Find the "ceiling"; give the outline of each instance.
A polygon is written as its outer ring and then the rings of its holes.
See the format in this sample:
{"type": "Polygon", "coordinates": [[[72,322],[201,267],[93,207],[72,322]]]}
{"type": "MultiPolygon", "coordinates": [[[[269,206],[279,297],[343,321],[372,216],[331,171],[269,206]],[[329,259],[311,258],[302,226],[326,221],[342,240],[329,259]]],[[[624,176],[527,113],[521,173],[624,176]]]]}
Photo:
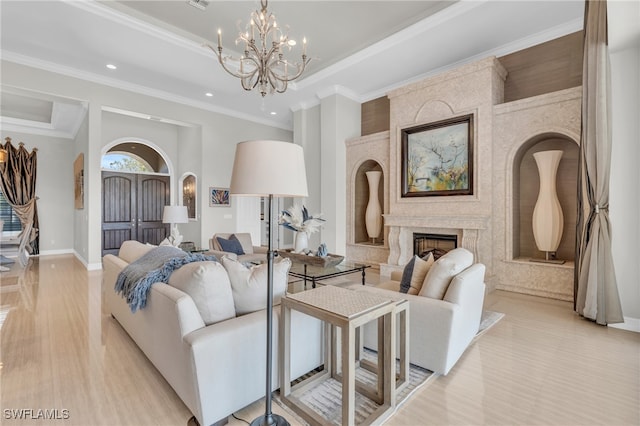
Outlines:
{"type": "MultiPolygon", "coordinates": [[[[251,10],[260,7],[257,1],[211,1],[204,11],[189,5],[187,1],[1,1],[0,6],[2,59],[52,71],[140,93],[287,129],[292,129],[292,111],[316,105],[321,98],[337,92],[361,103],[382,96],[389,90],[460,65],[491,55],[501,56],[582,29],[584,3],[580,1],[299,1],[271,1],[268,10],[275,14],[280,25],[288,24],[290,38],[308,40],[307,54],[314,58],[305,73],[284,93],[260,97],[258,93],[243,91],[238,80],[223,71],[214,54],[202,44],[215,44],[217,29],[221,27],[224,49],[233,49],[239,23],[243,29],[251,10]],[[105,67],[108,63],[118,66],[114,71],[105,67]]],[[[19,99],[21,95],[37,99],[33,93],[15,93],[2,98],[2,122],[5,126],[10,113],[38,123],[60,99],[47,99],[55,103],[49,106],[19,99]]],[[[68,101],[83,108],[82,101],[68,101]]],[[[3,86],[2,95],[13,89],[3,86]]],[[[134,111],[143,117],[147,111],[134,111]]]]}

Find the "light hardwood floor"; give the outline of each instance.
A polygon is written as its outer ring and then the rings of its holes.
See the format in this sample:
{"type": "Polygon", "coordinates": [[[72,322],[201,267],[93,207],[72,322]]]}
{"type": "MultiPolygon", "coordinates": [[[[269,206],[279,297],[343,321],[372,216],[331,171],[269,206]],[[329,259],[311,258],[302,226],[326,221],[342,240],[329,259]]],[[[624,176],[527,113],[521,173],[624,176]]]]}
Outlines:
{"type": "MultiPolygon", "coordinates": [[[[88,272],[71,256],[49,256],[31,260],[31,266],[22,274],[11,272],[0,274],[0,421],[2,425],[35,424],[84,425],[185,425],[191,415],[173,391],[103,306],[102,291],[101,272],[88,272]],[[39,408],[69,419],[52,420],[12,419],[19,409],[33,410],[29,417],[37,417],[39,408]]],[[[495,291],[487,300],[484,308],[505,313],[506,317],[471,346],[448,375],[440,377],[414,395],[386,424],[392,425],[481,425],[640,425],[640,334],[597,326],[576,316],[569,303],[495,291]]],[[[261,414],[263,406],[260,401],[235,414],[250,421],[261,414]]],[[[368,283],[378,280],[374,273],[368,272],[368,283]]],[[[230,424],[245,424],[231,418],[230,424]]],[[[275,403],[274,412],[283,413],[275,403]]]]}

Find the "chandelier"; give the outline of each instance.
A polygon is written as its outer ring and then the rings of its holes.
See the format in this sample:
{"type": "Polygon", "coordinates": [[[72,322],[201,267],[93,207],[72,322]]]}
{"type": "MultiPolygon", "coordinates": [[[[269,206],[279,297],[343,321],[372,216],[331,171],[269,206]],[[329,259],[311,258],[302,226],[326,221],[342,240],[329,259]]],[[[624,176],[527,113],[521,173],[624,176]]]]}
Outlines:
{"type": "Polygon", "coordinates": [[[216,54],[221,65],[228,73],[240,79],[242,87],[249,92],[257,87],[263,97],[268,93],[282,93],[286,91],[288,83],[300,77],[310,60],[306,54],[306,38],[303,39],[301,62],[292,62],[284,57],[285,51],[290,52],[297,42],[288,38],[287,28],[278,26],[275,16],[267,10],[267,0],[261,0],[261,10],[252,12],[249,24],[236,40],[236,44],[244,44],[244,52],[239,59],[223,55],[222,38],[222,31],[218,28],[218,49],[206,45],[216,54]]]}

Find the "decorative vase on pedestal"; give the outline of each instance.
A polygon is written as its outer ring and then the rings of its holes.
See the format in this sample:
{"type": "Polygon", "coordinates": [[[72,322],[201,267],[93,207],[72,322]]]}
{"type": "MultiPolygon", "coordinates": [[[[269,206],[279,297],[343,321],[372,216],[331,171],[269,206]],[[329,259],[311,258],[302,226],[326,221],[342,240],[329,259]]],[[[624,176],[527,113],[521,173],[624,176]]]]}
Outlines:
{"type": "Polygon", "coordinates": [[[294,252],[297,253],[301,253],[307,250],[308,246],[308,237],[307,233],[302,231],[299,231],[295,233],[294,240],[294,252]]]}
{"type": "Polygon", "coordinates": [[[378,171],[368,171],[366,174],[369,186],[369,199],[365,213],[365,222],[367,234],[371,239],[374,244],[377,237],[378,238],[380,234],[382,226],[382,211],[378,196],[378,192],[379,184],[382,172],[378,171]]]}
{"type": "Polygon", "coordinates": [[[563,214],[556,190],[556,179],[557,171],[563,152],[562,150],[553,150],[538,152],[533,154],[535,160],[538,168],[540,181],[540,187],[537,201],[534,208],[532,220],[534,238],[538,249],[545,252],[545,261],[554,261],[555,257],[555,253],[560,243],[563,231],[563,214]]]}

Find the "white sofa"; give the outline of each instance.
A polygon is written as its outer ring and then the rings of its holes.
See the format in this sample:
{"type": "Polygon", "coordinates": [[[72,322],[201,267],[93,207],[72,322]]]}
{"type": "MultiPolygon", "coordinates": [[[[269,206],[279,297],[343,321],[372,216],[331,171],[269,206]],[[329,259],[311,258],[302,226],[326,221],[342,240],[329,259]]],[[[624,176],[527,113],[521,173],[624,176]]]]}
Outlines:
{"type": "Polygon", "coordinates": [[[266,261],[267,247],[257,246],[253,245],[252,239],[250,233],[237,233],[233,234],[227,233],[216,233],[209,241],[209,254],[213,254],[220,259],[223,255],[242,262],[257,262],[266,261]],[[223,238],[228,240],[232,235],[235,235],[241,244],[244,254],[241,255],[223,250],[217,239],[218,237],[223,238]]]}
{"type": "MultiPolygon", "coordinates": [[[[259,311],[206,325],[192,297],[175,287],[164,283],[156,283],[151,286],[145,307],[133,313],[124,299],[114,291],[114,284],[120,271],[130,263],[148,251],[150,247],[134,241],[125,241],[120,249],[118,256],[107,255],[103,258],[105,299],[110,313],[121,325],[176,392],[201,425],[224,424],[229,415],[264,396],[266,371],[266,315],[264,309],[259,311]]],[[[292,346],[297,348],[292,355],[292,377],[298,377],[322,364],[322,327],[320,321],[301,314],[292,319],[292,346]]],[[[279,386],[278,353],[279,306],[274,306],[272,383],[275,391],[279,386]]]]}
{"type": "MultiPolygon", "coordinates": [[[[419,295],[399,293],[402,272],[392,274],[390,281],[380,283],[377,287],[356,285],[349,287],[355,291],[362,291],[380,294],[395,300],[407,299],[410,304],[409,326],[410,352],[410,362],[439,374],[446,375],[459,359],[478,331],[482,314],[485,291],[484,277],[485,265],[478,263],[472,264],[473,255],[464,249],[456,249],[456,253],[462,253],[467,260],[471,255],[471,260],[468,265],[453,265],[453,270],[464,269],[451,277],[442,300],[419,295]]],[[[364,347],[376,348],[377,342],[377,327],[373,324],[366,324],[364,332],[364,347]]],[[[444,263],[456,255],[455,254],[442,256],[436,263],[444,263]]],[[[427,285],[428,273],[423,288],[427,285]]]]}

